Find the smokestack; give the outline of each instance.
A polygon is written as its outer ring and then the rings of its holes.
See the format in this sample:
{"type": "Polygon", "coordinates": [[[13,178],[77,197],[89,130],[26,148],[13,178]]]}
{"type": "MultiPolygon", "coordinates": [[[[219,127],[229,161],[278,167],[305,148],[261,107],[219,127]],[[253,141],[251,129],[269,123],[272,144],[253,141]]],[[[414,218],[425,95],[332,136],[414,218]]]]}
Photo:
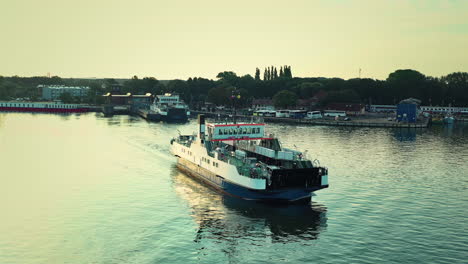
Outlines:
{"type": "Polygon", "coordinates": [[[198,135],[201,141],[201,143],[204,143],[205,131],[205,116],[203,114],[199,114],[198,117],[199,131],[199,135],[198,135]]]}

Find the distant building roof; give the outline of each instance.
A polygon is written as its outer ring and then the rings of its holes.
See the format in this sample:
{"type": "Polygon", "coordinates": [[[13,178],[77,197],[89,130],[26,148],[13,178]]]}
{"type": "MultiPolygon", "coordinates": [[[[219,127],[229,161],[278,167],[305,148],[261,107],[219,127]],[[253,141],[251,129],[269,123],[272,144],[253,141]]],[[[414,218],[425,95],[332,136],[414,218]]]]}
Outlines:
{"type": "Polygon", "coordinates": [[[90,89],[90,87],[86,86],[74,86],[56,85],[43,85],[41,84],[36,87],[38,88],[47,88],[56,90],[67,89],[90,89]]]}
{"type": "Polygon", "coordinates": [[[406,98],[408,99],[404,99],[399,102],[399,104],[414,104],[419,105],[421,104],[421,100],[414,98],[406,98]]]}
{"type": "Polygon", "coordinates": [[[108,97],[121,97],[125,98],[134,97],[148,98],[152,97],[152,95],[148,93],[149,94],[141,95],[134,95],[130,93],[124,94],[116,94],[108,93],[101,96],[108,97]]]}

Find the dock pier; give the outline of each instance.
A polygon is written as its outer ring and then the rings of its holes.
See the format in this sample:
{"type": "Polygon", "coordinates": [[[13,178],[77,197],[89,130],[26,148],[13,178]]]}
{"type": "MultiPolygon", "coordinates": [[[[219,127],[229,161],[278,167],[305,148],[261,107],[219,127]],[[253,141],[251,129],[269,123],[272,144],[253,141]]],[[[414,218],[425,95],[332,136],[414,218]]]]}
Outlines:
{"type": "MultiPolygon", "coordinates": [[[[415,123],[398,122],[394,121],[389,121],[385,118],[362,118],[352,117],[351,116],[352,120],[346,121],[342,120],[324,119],[299,119],[291,118],[269,117],[262,117],[266,122],[277,123],[300,124],[328,126],[356,127],[364,127],[387,128],[427,128],[430,124],[430,119],[426,118],[422,120],[415,123]]],[[[203,114],[208,117],[220,117],[225,118],[232,117],[232,115],[218,113],[197,111],[191,111],[192,115],[203,114]]],[[[236,118],[252,118],[252,116],[236,115],[236,118]]]]}

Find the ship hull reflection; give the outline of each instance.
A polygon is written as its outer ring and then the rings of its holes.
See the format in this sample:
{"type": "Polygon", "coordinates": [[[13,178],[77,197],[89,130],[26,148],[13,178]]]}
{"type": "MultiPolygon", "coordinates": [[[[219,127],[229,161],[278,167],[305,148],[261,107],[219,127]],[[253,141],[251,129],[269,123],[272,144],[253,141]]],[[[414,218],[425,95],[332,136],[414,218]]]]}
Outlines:
{"type": "Polygon", "coordinates": [[[239,239],[246,240],[250,239],[253,244],[255,241],[267,239],[274,243],[300,242],[318,239],[320,233],[325,231],[327,219],[326,214],[326,207],[315,202],[307,205],[274,205],[247,201],[226,195],[222,195],[173,168],[173,182],[176,193],[189,204],[192,211],[192,216],[199,226],[194,242],[201,242],[205,240],[234,241],[239,239]]]}

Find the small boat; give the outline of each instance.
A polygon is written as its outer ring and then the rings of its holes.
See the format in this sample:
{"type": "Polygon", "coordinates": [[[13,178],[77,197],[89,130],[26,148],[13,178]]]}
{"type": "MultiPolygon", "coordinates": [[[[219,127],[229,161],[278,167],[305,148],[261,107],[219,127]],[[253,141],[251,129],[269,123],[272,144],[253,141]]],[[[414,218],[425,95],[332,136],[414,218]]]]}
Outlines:
{"type": "Polygon", "coordinates": [[[282,147],[278,139],[265,133],[265,124],[260,122],[217,122],[205,123],[204,115],[198,115],[198,133],[191,135],[181,135],[171,140],[171,152],[178,158],[177,163],[178,168],[193,177],[207,184],[221,192],[241,199],[271,202],[302,203],[309,203],[314,192],[328,187],[328,168],[320,166],[318,160],[311,161],[305,157],[305,153],[282,147]]]}
{"type": "Polygon", "coordinates": [[[443,122],[445,124],[453,124],[455,122],[455,118],[453,116],[449,115],[448,115],[444,117],[443,122]]]}

